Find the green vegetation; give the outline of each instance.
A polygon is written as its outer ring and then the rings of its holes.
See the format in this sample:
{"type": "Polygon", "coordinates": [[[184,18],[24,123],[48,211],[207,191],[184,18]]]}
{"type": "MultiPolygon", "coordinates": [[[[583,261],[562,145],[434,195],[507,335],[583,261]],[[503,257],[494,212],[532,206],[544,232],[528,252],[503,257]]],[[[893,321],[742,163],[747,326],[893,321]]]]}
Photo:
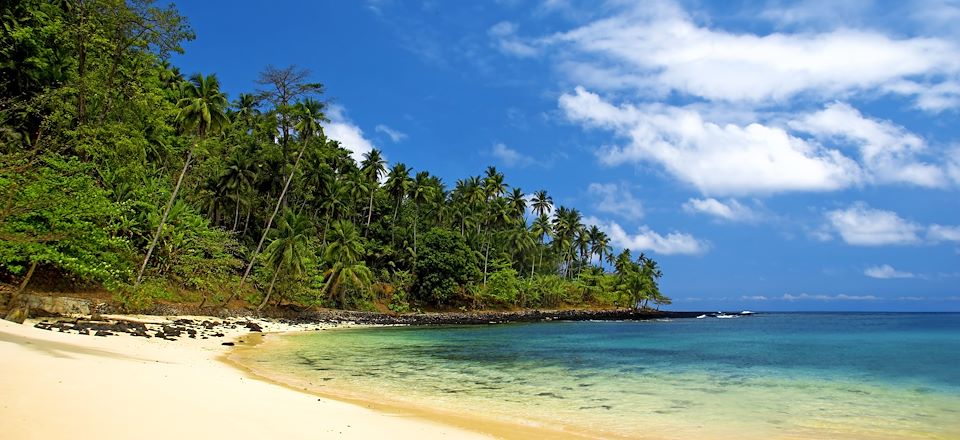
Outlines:
{"type": "Polygon", "coordinates": [[[384,307],[396,312],[427,308],[643,306],[670,303],[657,289],[661,274],[655,262],[645,256],[633,261],[628,250],[613,256],[607,235],[595,227],[585,227],[578,209],[554,205],[546,190],[536,191],[529,199],[494,167],[448,185],[441,178],[401,163],[388,164],[376,149],[355,163],[346,149],[324,135],[323,89],[305,69],[266,67],[258,80],[261,88],[228,101],[214,74],[193,74],[187,80],[167,59],[194,35],[173,6],[160,7],[147,0],[21,1],[0,5],[0,198],[0,276],[23,292],[36,270],[70,284],[104,287],[131,310],[142,309],[159,300],[223,305],[237,298],[258,310],[285,301],[302,305],[365,309],[384,307]],[[528,225],[527,209],[535,215],[528,225]],[[615,269],[606,273],[604,261],[615,269]]]}

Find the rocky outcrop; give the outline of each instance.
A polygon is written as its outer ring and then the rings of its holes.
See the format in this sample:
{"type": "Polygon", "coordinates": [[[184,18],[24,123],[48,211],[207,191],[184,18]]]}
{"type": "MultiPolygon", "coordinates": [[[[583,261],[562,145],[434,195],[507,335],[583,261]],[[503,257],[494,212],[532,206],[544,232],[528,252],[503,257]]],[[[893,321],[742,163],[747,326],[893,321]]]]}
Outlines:
{"type": "Polygon", "coordinates": [[[90,300],[67,297],[53,296],[44,296],[24,293],[18,296],[18,302],[20,307],[26,307],[31,316],[53,316],[76,315],[87,315],[91,314],[92,305],[90,300]]]}

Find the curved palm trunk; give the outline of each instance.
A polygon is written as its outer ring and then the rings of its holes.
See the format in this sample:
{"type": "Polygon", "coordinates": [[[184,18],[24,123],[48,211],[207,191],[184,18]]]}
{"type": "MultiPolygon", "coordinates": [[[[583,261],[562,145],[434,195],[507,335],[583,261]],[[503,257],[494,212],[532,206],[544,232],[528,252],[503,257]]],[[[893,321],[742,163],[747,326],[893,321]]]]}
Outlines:
{"type": "Polygon", "coordinates": [[[236,204],[234,220],[231,230],[231,232],[235,232],[239,222],[240,204],[240,195],[239,188],[236,193],[236,204]]]}
{"type": "Polygon", "coordinates": [[[232,300],[243,287],[245,281],[249,275],[257,257],[258,256],[275,217],[280,208],[288,190],[293,177],[304,152],[306,145],[305,141],[300,149],[293,168],[287,178],[283,189],[259,241],[254,253],[253,253],[238,287],[224,303],[227,304],[232,300]]]}
{"type": "Polygon", "coordinates": [[[413,249],[414,257],[415,262],[417,258],[417,231],[419,219],[419,204],[415,204],[415,213],[414,236],[414,247],[413,249]]]}
{"type": "Polygon", "coordinates": [[[31,263],[31,264],[23,280],[15,291],[13,292],[8,301],[8,312],[4,319],[22,324],[27,317],[28,311],[25,306],[19,304],[20,295],[24,292],[39,262],[35,261],[31,263]]]}
{"type": "Polygon", "coordinates": [[[374,193],[374,189],[371,189],[370,194],[368,208],[368,214],[364,234],[365,239],[368,233],[372,217],[372,209],[374,193]]]}
{"type": "Polygon", "coordinates": [[[266,295],[264,299],[260,305],[259,305],[256,310],[258,314],[268,302],[274,288],[275,283],[280,271],[276,270],[272,278],[266,295]]]}
{"type": "Polygon", "coordinates": [[[134,285],[136,287],[141,283],[144,271],[154,250],[173,204],[181,187],[185,174],[192,160],[192,149],[188,153],[184,166],[179,176],[173,192],[166,206],[159,225],[155,233],[151,244],[143,261],[134,285]]]}

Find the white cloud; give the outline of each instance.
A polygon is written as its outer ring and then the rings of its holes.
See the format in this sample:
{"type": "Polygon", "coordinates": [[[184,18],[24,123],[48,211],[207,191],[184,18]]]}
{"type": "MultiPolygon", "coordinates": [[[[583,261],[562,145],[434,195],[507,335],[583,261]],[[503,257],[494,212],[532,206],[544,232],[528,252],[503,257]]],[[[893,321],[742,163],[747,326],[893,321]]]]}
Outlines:
{"type": "Polygon", "coordinates": [[[872,278],[882,279],[905,278],[913,278],[916,276],[912,273],[903,271],[899,271],[887,264],[867,268],[864,272],[865,275],[872,278]]]}
{"type": "Polygon", "coordinates": [[[949,241],[956,242],[960,242],[960,226],[945,226],[937,224],[933,224],[928,227],[927,235],[929,240],[936,242],[949,241]]]}
{"type": "Polygon", "coordinates": [[[500,160],[506,167],[525,167],[536,163],[533,157],[523,154],[516,150],[512,149],[501,143],[496,143],[492,148],[491,153],[494,157],[500,160]]]}
{"type": "Polygon", "coordinates": [[[363,130],[353,123],[346,115],[345,109],[341,106],[337,105],[330,105],[326,110],[326,114],[331,121],[323,123],[324,134],[330,139],[338,141],[342,147],[350,151],[350,156],[359,164],[363,159],[363,155],[375,148],[374,144],[364,136],[363,130]]]}
{"type": "Polygon", "coordinates": [[[938,166],[917,161],[916,156],[926,150],[923,139],[888,121],[880,121],[864,117],[858,110],[845,103],[836,102],[821,111],[805,115],[797,120],[787,123],[790,127],[803,132],[809,133],[822,140],[842,140],[852,142],[859,148],[864,167],[868,172],[870,178],[882,183],[907,183],[927,187],[941,187],[947,183],[944,171],[938,166]]]}
{"type": "Polygon", "coordinates": [[[821,301],[873,301],[878,299],[878,297],[871,295],[849,295],[843,294],[835,295],[813,294],[802,293],[798,295],[786,294],[782,295],[782,299],[788,301],[814,300],[821,301]]]}
{"type": "Polygon", "coordinates": [[[612,246],[635,251],[649,251],[666,255],[701,255],[706,253],[710,246],[708,242],[696,238],[692,235],[675,231],[662,235],[645,226],[639,227],[636,234],[629,234],[617,223],[613,221],[605,221],[592,217],[588,217],[583,220],[584,224],[594,224],[609,235],[612,246]]]}
{"type": "Polygon", "coordinates": [[[862,180],[862,171],[857,163],[835,150],[826,149],[792,136],[783,129],[754,123],[744,126],[733,124],[722,125],[706,121],[695,110],[652,104],[639,107],[628,104],[615,106],[581,87],[577,87],[574,94],[563,94],[559,99],[559,105],[569,119],[590,126],[612,130],[631,141],[624,147],[605,147],[597,153],[601,162],[612,165],[628,162],[652,162],[663,166],[670,174],[708,194],[726,194],[771,193],[789,191],[824,191],[840,189],[857,184],[862,180]]]}
{"type": "Polygon", "coordinates": [[[741,296],[741,299],[744,300],[762,301],[766,301],[769,299],[765,296],[761,295],[746,296],[745,294],[745,296],[741,296]]]}
{"type": "Polygon", "coordinates": [[[538,48],[524,42],[516,35],[518,26],[514,23],[507,21],[502,21],[489,28],[488,34],[494,41],[496,47],[502,52],[506,54],[522,58],[532,57],[538,55],[538,48]]]}
{"type": "Polygon", "coordinates": [[[558,45],[566,54],[562,65],[575,82],[602,89],[629,88],[645,94],[651,91],[661,96],[672,93],[730,102],[779,103],[804,94],[822,97],[846,96],[859,93],[885,92],[917,97],[936,87],[942,87],[941,99],[956,98],[957,92],[951,90],[960,72],[960,48],[950,40],[926,37],[898,38],[876,32],[839,28],[824,32],[773,33],[764,35],[731,32],[699,25],[675,3],[659,2],[628,7],[609,18],[595,21],[579,28],[542,39],[543,43],[558,45]],[[892,86],[907,81],[914,83],[918,89],[911,90],[892,86]]]}
{"type": "Polygon", "coordinates": [[[379,124],[375,127],[375,131],[379,132],[384,134],[390,138],[392,142],[396,143],[404,140],[408,137],[407,134],[391,128],[383,124],[379,124]]]}
{"type": "Polygon", "coordinates": [[[595,199],[594,207],[597,211],[617,215],[630,220],[639,220],[644,216],[644,212],[642,202],[634,197],[629,187],[625,184],[618,185],[611,183],[606,184],[592,183],[588,187],[588,193],[595,199]]]}
{"type": "Polygon", "coordinates": [[[752,222],[759,219],[759,214],[749,207],[742,204],[734,199],[728,199],[725,203],[713,198],[700,199],[692,198],[682,205],[683,210],[689,213],[701,213],[713,216],[726,221],[735,222],[752,222]]]}
{"type": "Polygon", "coordinates": [[[896,245],[914,244],[919,243],[918,233],[922,228],[918,225],[902,218],[894,212],[871,208],[862,202],[858,202],[845,209],[834,210],[826,213],[828,223],[843,239],[848,244],[863,246],[896,245]]]}

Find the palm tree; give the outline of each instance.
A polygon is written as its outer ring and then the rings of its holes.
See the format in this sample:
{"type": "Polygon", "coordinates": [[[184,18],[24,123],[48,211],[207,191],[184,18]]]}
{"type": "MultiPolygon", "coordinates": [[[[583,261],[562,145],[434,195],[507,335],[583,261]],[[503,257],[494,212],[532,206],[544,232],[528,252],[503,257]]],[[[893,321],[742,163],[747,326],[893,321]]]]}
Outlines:
{"type": "Polygon", "coordinates": [[[274,289],[275,283],[279,275],[283,273],[296,279],[302,277],[306,270],[306,262],[311,251],[310,246],[311,238],[314,234],[314,226],[306,215],[299,215],[290,210],[286,210],[278,222],[276,230],[271,231],[275,238],[264,251],[265,262],[274,272],[267,292],[262,303],[257,308],[258,314],[268,302],[274,289]]]}
{"type": "Polygon", "coordinates": [[[505,191],[507,186],[504,181],[504,175],[498,171],[494,166],[489,166],[486,171],[486,175],[483,180],[483,188],[486,198],[489,200],[496,197],[500,197],[505,191]]]}
{"type": "MultiPolygon", "coordinates": [[[[261,249],[275,217],[283,203],[293,177],[296,171],[310,138],[315,135],[322,135],[322,129],[319,122],[328,120],[322,112],[323,103],[308,98],[296,106],[298,119],[297,128],[301,138],[301,146],[291,171],[287,178],[276,204],[255,250],[252,255],[239,285],[238,291],[242,289],[243,285],[251,270],[261,249]]],[[[234,292],[228,300],[232,299],[238,292],[234,292]]],[[[284,164],[286,159],[284,156],[284,164]]]]}
{"type": "Polygon", "coordinates": [[[241,93],[238,97],[238,99],[234,101],[233,106],[236,110],[233,116],[233,122],[242,124],[247,133],[254,131],[260,111],[258,110],[259,102],[254,95],[241,93]]]}
{"type": "MultiPolygon", "coordinates": [[[[184,130],[195,134],[194,149],[207,135],[221,133],[229,122],[225,115],[227,104],[226,96],[220,91],[219,82],[214,74],[204,76],[198,73],[193,75],[188,83],[183,84],[183,96],[178,103],[179,110],[177,118],[184,130]]],[[[184,177],[193,157],[193,149],[188,149],[186,160],[172,192],[151,243],[148,249],[136,279],[135,287],[141,283],[144,271],[153,252],[181,186],[184,177]]]]}
{"type": "Polygon", "coordinates": [[[387,190],[391,197],[396,200],[395,209],[391,226],[391,242],[395,245],[395,237],[396,221],[401,202],[406,195],[410,184],[409,170],[405,164],[401,163],[396,163],[391,169],[386,184],[387,190]]]}
{"type": "Polygon", "coordinates": [[[382,157],[380,150],[373,149],[369,152],[364,154],[364,159],[361,164],[361,171],[370,185],[368,211],[364,234],[365,238],[368,233],[372,217],[372,212],[375,189],[379,186],[379,179],[382,177],[386,170],[385,166],[386,162],[382,157]]]}
{"type": "MultiPolygon", "coordinates": [[[[531,232],[539,239],[539,260],[538,264],[542,265],[542,260],[544,244],[544,239],[552,233],[552,229],[549,218],[544,214],[540,214],[534,221],[531,227],[531,232]]],[[[535,269],[531,268],[531,277],[533,274],[535,269]]]]}
{"type": "Polygon", "coordinates": [[[420,204],[429,200],[431,196],[432,188],[430,184],[430,178],[429,173],[425,171],[421,171],[416,174],[411,187],[410,197],[413,202],[415,207],[414,224],[414,240],[413,255],[415,260],[417,255],[417,230],[419,222],[419,212],[420,204]]]}
{"type": "Polygon", "coordinates": [[[552,199],[545,190],[539,190],[534,193],[531,201],[533,212],[540,216],[548,214],[553,209],[553,203],[552,199]]]}
{"type": "Polygon", "coordinates": [[[511,192],[507,197],[507,201],[514,217],[518,220],[522,221],[527,207],[527,201],[520,187],[514,187],[511,192]]]}
{"type": "Polygon", "coordinates": [[[363,288],[370,284],[372,275],[369,269],[362,261],[365,249],[363,241],[352,222],[340,219],[331,226],[331,240],[324,253],[324,261],[331,265],[325,273],[325,280],[323,289],[331,300],[336,297],[342,306],[343,303],[343,293],[345,285],[357,288],[363,288]]]}
{"type": "Polygon", "coordinates": [[[238,225],[241,202],[241,194],[250,191],[256,178],[255,165],[251,159],[245,156],[243,151],[238,148],[234,150],[230,157],[227,160],[225,172],[220,176],[219,181],[220,186],[228,191],[233,191],[235,199],[235,213],[232,226],[231,231],[236,231],[238,225]]]}

